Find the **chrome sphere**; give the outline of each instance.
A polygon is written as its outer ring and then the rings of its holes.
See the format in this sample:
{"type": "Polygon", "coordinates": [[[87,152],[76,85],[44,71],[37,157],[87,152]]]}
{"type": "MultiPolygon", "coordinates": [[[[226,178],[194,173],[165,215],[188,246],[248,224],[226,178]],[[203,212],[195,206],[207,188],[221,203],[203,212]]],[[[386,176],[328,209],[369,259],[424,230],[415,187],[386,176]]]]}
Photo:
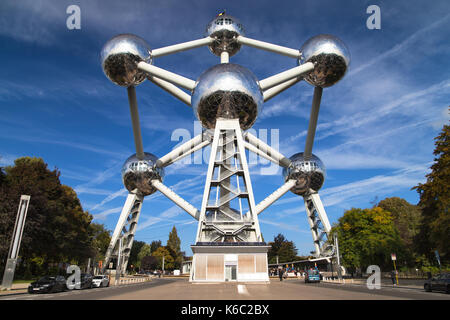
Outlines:
{"type": "Polygon", "coordinates": [[[163,169],[155,166],[158,159],[157,157],[150,153],[144,153],[144,159],[139,160],[135,154],[129,157],[125,162],[122,168],[122,180],[124,185],[129,192],[135,192],[141,195],[146,196],[155,192],[157,190],[150,184],[151,180],[156,179],[162,181],[164,173],[163,169]]]}
{"type": "Polygon", "coordinates": [[[114,37],[105,44],[101,52],[101,61],[103,70],[106,76],[114,83],[120,86],[128,87],[137,85],[143,82],[146,78],[145,72],[141,71],[137,68],[137,64],[142,61],[149,63],[151,63],[151,50],[147,43],[140,37],[130,34],[122,34],[114,37]]]}
{"type": "Polygon", "coordinates": [[[208,129],[214,128],[217,118],[235,119],[239,119],[240,125],[243,130],[249,129],[253,125],[256,120],[263,102],[263,95],[257,79],[251,71],[237,64],[224,63],[213,66],[204,72],[198,79],[192,95],[192,104],[194,112],[204,127],[208,129]]]}
{"type": "Polygon", "coordinates": [[[220,56],[222,52],[226,51],[231,56],[237,53],[240,49],[241,45],[237,42],[236,38],[240,35],[244,36],[244,30],[242,24],[235,18],[229,15],[225,14],[218,16],[214,19],[207,25],[206,32],[205,36],[209,36],[215,39],[213,43],[209,45],[209,48],[212,53],[218,56],[220,56]]]}
{"type": "Polygon", "coordinates": [[[350,61],[350,54],[348,49],[344,43],[339,39],[331,35],[323,34],[309,39],[300,49],[302,56],[298,63],[301,63],[311,62],[315,64],[314,70],[305,77],[305,80],[312,85],[324,88],[333,85],[343,78],[348,68],[350,61]]]}
{"type": "Polygon", "coordinates": [[[324,182],[326,174],[326,170],[324,165],[320,159],[312,153],[312,155],[309,160],[305,160],[302,152],[293,155],[290,159],[292,163],[289,167],[283,169],[283,174],[285,181],[292,179],[295,179],[297,182],[293,188],[290,188],[292,192],[298,195],[303,195],[309,192],[310,188],[317,192],[321,188],[324,182]]]}

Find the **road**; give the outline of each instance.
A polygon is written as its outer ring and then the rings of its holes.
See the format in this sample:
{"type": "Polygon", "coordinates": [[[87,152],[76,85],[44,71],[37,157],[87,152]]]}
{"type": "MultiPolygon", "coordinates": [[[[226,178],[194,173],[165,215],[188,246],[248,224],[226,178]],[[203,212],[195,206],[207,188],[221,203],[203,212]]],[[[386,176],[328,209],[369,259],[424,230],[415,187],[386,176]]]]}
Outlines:
{"type": "Polygon", "coordinates": [[[163,278],[148,282],[104,288],[77,290],[59,293],[45,294],[30,294],[0,295],[0,300],[309,300],[313,299],[344,300],[450,300],[450,294],[435,292],[426,292],[422,289],[383,287],[379,289],[370,290],[365,286],[360,285],[327,283],[313,284],[306,284],[302,281],[295,279],[284,281],[273,280],[268,284],[243,284],[239,283],[199,284],[192,284],[185,279],[163,278]]]}

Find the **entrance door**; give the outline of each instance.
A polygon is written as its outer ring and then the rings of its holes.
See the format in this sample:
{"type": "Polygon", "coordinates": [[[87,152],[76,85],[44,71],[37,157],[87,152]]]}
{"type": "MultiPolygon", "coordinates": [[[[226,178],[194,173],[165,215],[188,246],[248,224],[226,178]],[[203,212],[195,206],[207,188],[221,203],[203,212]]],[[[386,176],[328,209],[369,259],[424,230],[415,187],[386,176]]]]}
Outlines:
{"type": "Polygon", "coordinates": [[[225,265],[225,281],[236,281],[237,279],[237,272],[236,265],[225,265]]]}

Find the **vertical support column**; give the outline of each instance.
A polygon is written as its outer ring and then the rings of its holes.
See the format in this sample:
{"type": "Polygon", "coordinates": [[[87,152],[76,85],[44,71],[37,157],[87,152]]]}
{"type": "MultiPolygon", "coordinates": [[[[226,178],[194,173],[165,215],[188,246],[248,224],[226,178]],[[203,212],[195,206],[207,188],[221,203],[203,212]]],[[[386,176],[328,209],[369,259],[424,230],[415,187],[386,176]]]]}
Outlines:
{"type": "Polygon", "coordinates": [[[12,285],[13,280],[19,251],[25,223],[27,213],[30,199],[30,195],[22,195],[20,199],[16,220],[10,247],[2,281],[1,290],[10,290],[12,285]]]}
{"type": "Polygon", "coordinates": [[[216,125],[204,191],[196,242],[221,242],[225,241],[238,242],[261,242],[261,235],[255,205],[248,166],[246,158],[243,138],[238,119],[218,119],[216,125]],[[248,211],[245,215],[240,202],[239,208],[232,208],[231,204],[234,199],[240,200],[244,199],[248,200],[248,211]],[[210,195],[212,188],[218,188],[215,203],[210,203],[210,195]],[[240,177],[243,182],[242,186],[238,182],[240,177]],[[237,178],[235,186],[233,182],[237,178]]]}
{"type": "Polygon", "coordinates": [[[134,237],[143,201],[143,196],[133,194],[129,194],[123,207],[106,253],[105,258],[104,271],[108,266],[112,258],[119,257],[119,252],[120,250],[121,261],[116,262],[121,264],[119,269],[122,274],[125,271],[134,239],[134,237]],[[119,246],[120,239],[122,239],[122,245],[119,246]]]}

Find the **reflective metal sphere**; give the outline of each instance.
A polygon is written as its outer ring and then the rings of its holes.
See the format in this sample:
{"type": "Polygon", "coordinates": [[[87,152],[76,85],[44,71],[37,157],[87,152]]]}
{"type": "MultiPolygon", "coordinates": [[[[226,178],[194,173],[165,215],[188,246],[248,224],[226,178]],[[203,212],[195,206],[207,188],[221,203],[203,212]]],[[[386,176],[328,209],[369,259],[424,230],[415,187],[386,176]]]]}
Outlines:
{"type": "Polygon", "coordinates": [[[348,49],[344,43],[339,39],[331,35],[322,34],[311,38],[307,41],[305,43],[300,50],[302,54],[301,63],[311,62],[315,64],[315,69],[305,77],[305,80],[312,85],[320,87],[328,87],[333,85],[342,79],[348,68],[350,61],[350,54],[348,49]]]}
{"type": "Polygon", "coordinates": [[[103,70],[106,76],[114,83],[120,86],[128,87],[137,85],[143,82],[146,78],[145,72],[138,70],[137,63],[144,61],[151,64],[151,50],[147,43],[140,37],[130,34],[122,34],[114,37],[105,44],[101,52],[101,61],[103,70]]]}
{"type": "Polygon", "coordinates": [[[219,16],[214,19],[207,25],[206,34],[205,36],[209,36],[215,39],[213,43],[209,45],[209,48],[214,55],[220,56],[222,52],[226,51],[231,56],[237,53],[241,46],[235,39],[240,35],[244,36],[244,30],[242,24],[235,18],[229,15],[224,14],[219,16]]]}
{"type": "Polygon", "coordinates": [[[292,161],[291,165],[287,168],[283,168],[283,175],[286,181],[290,179],[294,179],[298,181],[295,186],[290,190],[294,193],[298,195],[303,195],[309,191],[309,189],[313,189],[314,191],[318,191],[322,186],[324,182],[326,174],[326,170],[324,165],[320,159],[313,154],[309,160],[305,160],[302,152],[293,155],[290,159],[292,161]]]}
{"type": "Polygon", "coordinates": [[[263,95],[259,86],[257,79],[251,71],[237,64],[224,63],[216,65],[208,69],[198,78],[197,83],[192,95],[192,106],[195,114],[205,128],[211,129],[215,127],[216,120],[219,118],[234,119],[239,119],[240,125],[243,130],[249,129],[253,125],[256,120],[263,102],[263,95]]]}
{"type": "Polygon", "coordinates": [[[141,195],[146,196],[153,193],[157,190],[151,185],[150,181],[154,179],[162,180],[164,173],[163,168],[156,168],[157,157],[150,153],[144,153],[144,159],[140,160],[136,157],[136,153],[126,160],[122,168],[122,181],[126,188],[130,192],[136,192],[141,195]]]}

